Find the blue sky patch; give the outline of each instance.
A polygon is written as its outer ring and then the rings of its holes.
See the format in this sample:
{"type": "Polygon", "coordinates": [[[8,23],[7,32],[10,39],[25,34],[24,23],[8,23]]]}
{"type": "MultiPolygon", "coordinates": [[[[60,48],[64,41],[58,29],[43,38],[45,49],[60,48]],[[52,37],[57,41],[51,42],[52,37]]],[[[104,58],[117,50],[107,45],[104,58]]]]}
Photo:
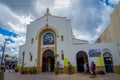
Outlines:
{"type": "MultiPolygon", "coordinates": [[[[0,34],[4,35],[5,36],[11,37],[12,36],[16,38],[19,36],[19,35],[15,33],[8,30],[4,29],[0,27],[0,34]]],[[[15,43],[15,41],[10,38],[8,38],[7,41],[9,41],[11,43],[15,43]]]]}
{"type": "Polygon", "coordinates": [[[19,36],[19,35],[15,33],[8,30],[4,29],[0,27],[0,34],[2,34],[2,35],[11,37],[12,36],[16,38],[19,36]]]}
{"type": "Polygon", "coordinates": [[[104,3],[108,6],[113,7],[111,8],[116,8],[116,4],[112,3],[111,4],[109,0],[99,0],[104,3]]]}
{"type": "Polygon", "coordinates": [[[8,38],[7,41],[9,41],[11,43],[15,43],[15,41],[14,41],[10,38],[8,38]]]}

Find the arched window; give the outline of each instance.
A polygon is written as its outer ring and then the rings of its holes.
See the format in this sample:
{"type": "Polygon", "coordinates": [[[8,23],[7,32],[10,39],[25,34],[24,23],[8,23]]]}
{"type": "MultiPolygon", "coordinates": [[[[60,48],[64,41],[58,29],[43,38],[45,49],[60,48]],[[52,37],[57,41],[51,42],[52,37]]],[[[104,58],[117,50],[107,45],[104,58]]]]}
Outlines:
{"type": "Polygon", "coordinates": [[[62,49],[61,52],[61,59],[64,60],[64,54],[62,49]]]}
{"type": "Polygon", "coordinates": [[[61,39],[61,41],[64,41],[64,36],[62,34],[61,39]]]}
{"type": "Polygon", "coordinates": [[[49,32],[48,32],[44,34],[43,37],[43,45],[53,45],[54,43],[54,34],[49,32]]]}
{"type": "Polygon", "coordinates": [[[23,57],[25,54],[24,50],[22,53],[23,57]]]}
{"type": "Polygon", "coordinates": [[[32,60],[32,56],[31,52],[29,53],[30,57],[31,58],[29,58],[31,62],[32,60]]]}
{"type": "Polygon", "coordinates": [[[34,43],[34,39],[32,38],[31,40],[31,44],[33,44],[34,43]]]}
{"type": "Polygon", "coordinates": [[[62,56],[62,60],[64,60],[64,54],[62,52],[61,58],[62,56]]]}
{"type": "Polygon", "coordinates": [[[111,53],[107,52],[106,52],[102,55],[105,57],[112,57],[111,53]]]}

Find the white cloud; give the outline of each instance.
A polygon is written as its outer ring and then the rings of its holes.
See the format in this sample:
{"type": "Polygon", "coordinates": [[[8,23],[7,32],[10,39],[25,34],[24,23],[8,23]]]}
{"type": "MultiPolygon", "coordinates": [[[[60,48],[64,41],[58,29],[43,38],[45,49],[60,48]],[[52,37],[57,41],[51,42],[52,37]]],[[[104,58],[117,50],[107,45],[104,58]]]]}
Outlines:
{"type": "Polygon", "coordinates": [[[118,4],[118,3],[120,0],[109,0],[110,2],[111,3],[118,4]]]}
{"type": "Polygon", "coordinates": [[[24,16],[26,15],[21,16],[16,14],[8,7],[6,5],[0,4],[1,7],[0,10],[1,11],[0,16],[1,19],[0,20],[1,27],[3,27],[3,28],[11,31],[19,35],[17,38],[16,38],[12,36],[8,37],[10,36],[3,36],[1,33],[0,36],[1,40],[0,41],[1,46],[3,46],[3,40],[6,38],[10,38],[14,41],[16,42],[14,43],[10,43],[9,41],[9,43],[6,47],[6,53],[12,55],[16,54],[17,53],[18,55],[18,50],[19,46],[25,43],[25,38],[26,28],[27,24],[29,24],[31,20],[32,22],[31,16],[24,16]],[[14,51],[11,49],[16,48],[14,51]]]}
{"type": "Polygon", "coordinates": [[[70,0],[55,0],[54,5],[56,8],[63,8],[71,6],[70,5],[70,0]]]}
{"type": "Polygon", "coordinates": [[[31,21],[32,21],[31,17],[29,16],[27,16],[23,15],[25,16],[20,16],[16,14],[13,12],[12,11],[12,10],[5,5],[1,4],[0,5],[1,6],[2,6],[0,9],[1,13],[0,14],[0,19],[1,17],[0,22],[1,23],[3,27],[14,32],[18,33],[18,34],[26,32],[24,31],[26,30],[22,30],[25,29],[26,25],[31,21]]]}
{"type": "MultiPolygon", "coordinates": [[[[96,40],[98,37],[105,29],[110,23],[110,16],[109,16],[113,9],[109,6],[103,4],[96,0],[91,1],[89,0],[82,1],[80,0],[68,0],[68,2],[68,3],[64,1],[67,1],[67,0],[62,1],[64,0],[58,1],[60,0],[55,0],[54,4],[50,4],[50,6],[47,2],[48,1],[44,1],[45,4],[48,4],[48,5],[43,6],[39,6],[35,7],[36,11],[41,14],[41,13],[44,14],[46,9],[45,8],[49,7],[50,9],[51,14],[59,16],[67,17],[67,18],[71,19],[72,28],[74,29],[73,31],[73,35],[74,34],[76,38],[83,39],[91,41],[92,40],[96,40]],[[70,7],[66,7],[63,5],[66,5],[70,7]],[[64,15],[63,13],[64,11],[64,15]]],[[[39,0],[37,0],[36,4],[39,4],[39,0]]]]}
{"type": "Polygon", "coordinates": [[[104,5],[104,7],[102,11],[102,15],[101,16],[103,23],[101,23],[98,27],[97,29],[96,27],[96,31],[97,33],[95,39],[97,39],[104,31],[108,26],[109,28],[110,22],[111,24],[110,15],[113,10],[113,8],[108,6],[104,5]]]}
{"type": "MultiPolygon", "coordinates": [[[[104,30],[108,25],[110,22],[110,16],[109,16],[112,10],[112,8],[108,6],[105,5],[98,0],[92,0],[94,1],[88,0],[36,0],[31,4],[35,6],[30,6],[30,8],[35,9],[33,13],[29,13],[33,15],[32,17],[36,17],[36,14],[40,16],[43,16],[46,11],[46,8],[50,8],[50,13],[57,16],[67,17],[67,18],[71,19],[71,22],[73,30],[73,34],[74,34],[76,38],[88,40],[88,41],[95,40],[104,30]],[[32,14],[35,13],[34,15],[32,14]]],[[[8,6],[1,4],[0,5],[0,12],[1,10],[0,17],[0,23],[4,28],[16,33],[21,36],[14,38],[13,36],[9,37],[16,42],[15,43],[11,43],[7,45],[7,48],[11,48],[9,49],[8,50],[8,54],[10,50],[10,55],[11,53],[15,55],[18,53],[19,49],[18,50],[19,45],[21,45],[25,43],[26,27],[29,22],[33,20],[31,17],[32,16],[26,16],[26,14],[24,11],[23,14],[25,15],[19,15],[8,7],[8,6]]],[[[108,0],[112,3],[118,3],[118,0],[108,0]]],[[[7,37],[9,36],[6,36],[0,35],[0,38],[4,40],[3,38],[7,37]]],[[[0,44],[2,45],[2,40],[0,40],[0,44]]],[[[24,9],[23,6],[22,8],[24,9]]],[[[27,12],[27,10],[25,11],[27,12]]]]}
{"type": "Polygon", "coordinates": [[[73,33],[74,31],[73,35],[75,35],[75,38],[83,40],[90,40],[92,38],[90,36],[85,34],[85,35],[82,33],[78,31],[80,30],[74,30],[73,28],[73,33]]]}
{"type": "MultiPolygon", "coordinates": [[[[0,46],[3,46],[3,41],[4,43],[5,35],[4,37],[1,33],[0,35],[0,46]]],[[[1,50],[1,49],[0,48],[0,50],[1,50]]]]}
{"type": "MultiPolygon", "coordinates": [[[[18,58],[19,46],[24,44],[25,42],[25,37],[24,39],[25,36],[20,37],[16,38],[12,36],[11,37],[5,36],[1,34],[0,35],[0,39],[1,37],[0,42],[0,44],[1,48],[4,44],[5,37],[6,38],[10,38],[14,41],[16,42],[14,43],[9,42],[11,41],[7,41],[6,47],[5,50],[5,54],[8,54],[12,56],[17,56],[18,58]]],[[[0,51],[0,55],[2,55],[2,51],[0,51]]]]}

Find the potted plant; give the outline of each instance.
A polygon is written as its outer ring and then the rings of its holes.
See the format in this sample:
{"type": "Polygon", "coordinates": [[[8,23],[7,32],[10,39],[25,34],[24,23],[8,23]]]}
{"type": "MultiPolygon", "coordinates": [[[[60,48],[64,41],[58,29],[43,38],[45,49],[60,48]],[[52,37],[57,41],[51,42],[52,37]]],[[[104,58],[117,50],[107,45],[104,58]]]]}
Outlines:
{"type": "Polygon", "coordinates": [[[59,73],[59,63],[58,60],[55,66],[55,69],[54,70],[56,75],[60,74],[59,73]]]}
{"type": "Polygon", "coordinates": [[[25,66],[24,71],[24,73],[27,74],[28,72],[28,70],[25,66]]]}
{"type": "Polygon", "coordinates": [[[74,69],[71,63],[69,61],[68,64],[68,74],[70,75],[74,73],[74,69]]]}
{"type": "Polygon", "coordinates": [[[21,71],[21,74],[27,74],[28,71],[26,67],[22,69],[24,70],[21,71]]]}
{"type": "Polygon", "coordinates": [[[37,71],[36,67],[33,67],[32,69],[32,73],[35,74],[37,73],[37,71]]]}
{"type": "Polygon", "coordinates": [[[4,73],[1,69],[0,72],[0,80],[4,80],[4,73]]]}
{"type": "Polygon", "coordinates": [[[27,69],[25,67],[23,67],[27,64],[25,63],[21,65],[21,74],[26,74],[27,69]]]}
{"type": "Polygon", "coordinates": [[[28,72],[30,73],[28,74],[32,74],[33,72],[32,67],[30,67],[28,72]]]}
{"type": "Polygon", "coordinates": [[[22,72],[21,70],[21,74],[25,74],[25,73],[24,69],[22,72]]]}
{"type": "Polygon", "coordinates": [[[18,68],[16,68],[15,70],[16,74],[18,72],[18,68]]]}

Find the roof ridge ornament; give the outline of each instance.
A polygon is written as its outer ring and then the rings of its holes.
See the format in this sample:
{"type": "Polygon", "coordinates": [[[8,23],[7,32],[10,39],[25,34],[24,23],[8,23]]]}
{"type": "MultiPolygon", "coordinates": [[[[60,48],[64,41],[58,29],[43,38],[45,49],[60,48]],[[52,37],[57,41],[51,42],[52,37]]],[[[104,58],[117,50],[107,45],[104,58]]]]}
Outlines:
{"type": "Polygon", "coordinates": [[[46,13],[49,13],[49,8],[46,8],[46,13]]]}
{"type": "Polygon", "coordinates": [[[50,14],[49,12],[49,8],[46,8],[46,14],[45,12],[46,20],[46,25],[45,25],[47,29],[48,27],[48,17],[50,14]]]}
{"type": "Polygon", "coordinates": [[[45,27],[48,28],[48,24],[46,24],[45,27]]]}
{"type": "Polygon", "coordinates": [[[50,15],[49,10],[49,8],[46,8],[46,13],[43,15],[47,16],[50,15]]]}
{"type": "Polygon", "coordinates": [[[49,10],[49,8],[46,8],[46,15],[45,13],[46,19],[46,25],[44,26],[48,27],[48,16],[50,15],[49,10]]]}

